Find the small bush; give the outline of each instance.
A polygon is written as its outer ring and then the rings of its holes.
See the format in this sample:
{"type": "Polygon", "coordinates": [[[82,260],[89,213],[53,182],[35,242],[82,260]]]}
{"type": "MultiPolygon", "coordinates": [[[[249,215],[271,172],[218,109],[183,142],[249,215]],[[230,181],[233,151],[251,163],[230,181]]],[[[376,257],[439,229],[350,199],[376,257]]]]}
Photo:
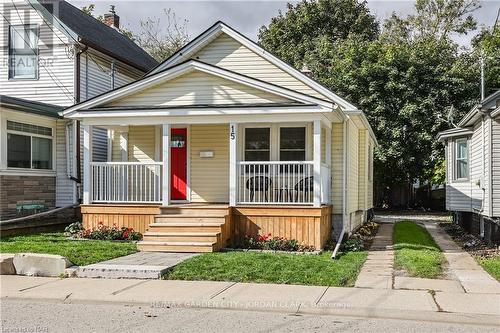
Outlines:
{"type": "Polygon", "coordinates": [[[92,228],[80,231],[76,235],[76,237],[97,240],[118,240],[137,241],[142,239],[143,235],[140,233],[135,231],[131,228],[123,227],[119,228],[115,225],[112,227],[106,226],[101,222],[99,222],[97,228],[92,228]]]}
{"type": "Polygon", "coordinates": [[[304,244],[299,243],[296,239],[289,239],[282,237],[271,237],[271,234],[267,234],[268,235],[247,236],[246,235],[242,242],[236,247],[247,249],[256,249],[263,250],[282,251],[305,252],[310,252],[315,251],[315,247],[304,244]]]}
{"type": "Polygon", "coordinates": [[[78,221],[73,223],[72,223],[65,228],[64,230],[64,234],[67,236],[73,236],[84,230],[85,230],[82,223],[78,221]]]}
{"type": "Polygon", "coordinates": [[[341,244],[340,250],[343,252],[356,252],[363,251],[365,248],[364,242],[362,239],[354,237],[349,239],[341,244]]]}

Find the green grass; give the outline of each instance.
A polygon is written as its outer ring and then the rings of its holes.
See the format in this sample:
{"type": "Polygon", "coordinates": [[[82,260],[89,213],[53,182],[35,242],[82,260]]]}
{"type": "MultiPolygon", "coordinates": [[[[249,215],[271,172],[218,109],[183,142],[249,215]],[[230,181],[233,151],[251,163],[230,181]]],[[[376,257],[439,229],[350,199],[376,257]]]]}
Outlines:
{"type": "Polygon", "coordinates": [[[327,252],[320,255],[303,255],[245,252],[227,252],[225,253],[210,253],[194,257],[180,264],[164,276],[165,279],[226,281],[266,283],[291,284],[333,286],[353,286],[357,276],[367,256],[367,252],[351,252],[341,255],[336,261],[330,258],[332,252],[327,252]]]}
{"type": "Polygon", "coordinates": [[[69,240],[61,233],[44,233],[40,234],[16,236],[4,238],[0,239],[0,253],[16,253],[27,252],[53,254],[61,255],[67,257],[74,265],[86,265],[126,255],[137,252],[136,244],[131,242],[121,242],[88,240],[69,240]]]}
{"type": "Polygon", "coordinates": [[[406,270],[410,276],[425,278],[438,278],[442,276],[445,259],[440,249],[426,229],[412,221],[402,221],[395,224],[393,237],[395,252],[395,263],[396,267],[406,270]]]}
{"type": "Polygon", "coordinates": [[[486,258],[482,258],[476,257],[477,262],[492,276],[498,280],[500,281],[500,256],[498,255],[492,257],[486,258]]]}

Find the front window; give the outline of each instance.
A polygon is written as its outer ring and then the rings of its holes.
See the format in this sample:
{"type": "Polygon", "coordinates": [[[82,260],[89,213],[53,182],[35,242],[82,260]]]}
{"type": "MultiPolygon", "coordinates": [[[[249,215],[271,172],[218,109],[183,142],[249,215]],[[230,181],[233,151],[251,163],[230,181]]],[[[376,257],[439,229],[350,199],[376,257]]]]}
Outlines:
{"type": "Polygon", "coordinates": [[[13,168],[38,169],[52,169],[52,129],[47,127],[21,123],[11,121],[7,121],[7,166],[13,168]]]}
{"type": "Polygon", "coordinates": [[[38,61],[38,25],[12,25],[9,30],[9,79],[37,79],[38,61]]]}
{"type": "Polygon", "coordinates": [[[270,128],[245,128],[245,161],[270,161],[270,150],[271,146],[270,141],[270,128]]]}
{"type": "Polygon", "coordinates": [[[306,151],[306,131],[305,127],[280,127],[280,138],[279,155],[280,161],[305,161],[306,151]]]}
{"type": "Polygon", "coordinates": [[[468,148],[467,139],[465,138],[463,139],[456,139],[456,152],[455,156],[456,166],[456,179],[468,179],[468,148]]]}

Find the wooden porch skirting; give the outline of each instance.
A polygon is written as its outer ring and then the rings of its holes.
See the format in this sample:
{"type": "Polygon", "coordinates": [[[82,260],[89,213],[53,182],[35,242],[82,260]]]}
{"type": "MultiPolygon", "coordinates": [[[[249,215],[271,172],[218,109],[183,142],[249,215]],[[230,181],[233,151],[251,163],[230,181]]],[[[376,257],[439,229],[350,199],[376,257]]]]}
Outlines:
{"type": "Polygon", "coordinates": [[[149,225],[154,222],[154,216],[160,214],[160,205],[144,205],[95,204],[91,205],[81,205],[82,222],[85,228],[96,228],[100,221],[107,226],[112,227],[114,223],[118,227],[130,227],[143,234],[145,233],[149,225]]]}
{"type": "MultiPolygon", "coordinates": [[[[229,207],[225,223],[222,229],[222,238],[226,241],[219,247],[230,246],[238,243],[246,236],[267,235],[271,233],[271,237],[284,237],[288,239],[295,239],[301,243],[313,246],[317,249],[322,249],[331,236],[332,226],[332,205],[325,205],[319,208],[303,206],[247,206],[229,207]]],[[[96,227],[99,222],[111,227],[114,223],[117,227],[127,226],[144,234],[157,215],[161,214],[161,205],[115,205],[95,204],[81,206],[83,224],[85,228],[96,227]]],[[[182,206],[177,206],[176,209],[182,210],[182,206]]],[[[188,208],[189,204],[184,206],[188,208]]]]}

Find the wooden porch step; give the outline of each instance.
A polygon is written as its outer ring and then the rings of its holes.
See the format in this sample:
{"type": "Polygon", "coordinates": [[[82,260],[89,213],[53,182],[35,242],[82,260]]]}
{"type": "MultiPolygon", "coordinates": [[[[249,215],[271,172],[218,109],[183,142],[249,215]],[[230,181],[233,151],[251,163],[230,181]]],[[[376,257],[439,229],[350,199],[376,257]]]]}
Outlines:
{"type": "Polygon", "coordinates": [[[166,223],[173,222],[178,223],[176,222],[189,223],[201,223],[210,222],[225,223],[225,216],[216,216],[198,215],[176,214],[166,214],[164,215],[155,215],[155,223],[166,223]]]}
{"type": "Polygon", "coordinates": [[[218,242],[220,237],[221,233],[215,232],[157,232],[147,231],[144,235],[143,241],[168,242],[218,242]]]}
{"type": "Polygon", "coordinates": [[[213,252],[216,248],[216,242],[169,242],[147,241],[141,241],[137,243],[139,251],[158,252],[194,252],[192,253],[201,252],[213,252]]]}
{"type": "Polygon", "coordinates": [[[214,232],[218,233],[222,231],[221,230],[223,223],[214,222],[194,223],[185,222],[187,223],[172,222],[158,223],[156,222],[149,225],[148,231],[155,232],[176,232],[174,233],[183,232],[214,232]]]}
{"type": "Polygon", "coordinates": [[[202,216],[217,216],[222,217],[229,214],[229,209],[227,206],[213,205],[214,206],[208,205],[202,205],[198,206],[194,205],[187,205],[183,206],[177,206],[161,207],[160,210],[162,215],[179,215],[202,216]]]}

